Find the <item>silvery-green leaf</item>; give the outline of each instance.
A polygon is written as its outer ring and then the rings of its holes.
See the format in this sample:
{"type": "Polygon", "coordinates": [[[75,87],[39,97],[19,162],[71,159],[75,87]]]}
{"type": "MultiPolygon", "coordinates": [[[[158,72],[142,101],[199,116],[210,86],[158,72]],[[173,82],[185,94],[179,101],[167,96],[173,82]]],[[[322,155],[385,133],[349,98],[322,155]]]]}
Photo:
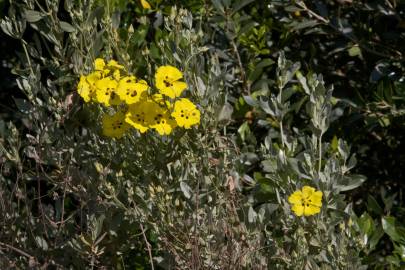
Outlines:
{"type": "Polygon", "coordinates": [[[25,19],[29,22],[36,22],[40,20],[47,15],[38,11],[32,10],[26,10],[24,13],[25,19]]]}
{"type": "Polygon", "coordinates": [[[181,180],[180,185],[181,191],[183,192],[184,196],[188,199],[190,199],[192,194],[192,190],[186,182],[182,181],[181,180]]]}
{"type": "Polygon", "coordinates": [[[45,251],[48,250],[48,245],[47,241],[43,238],[39,236],[35,236],[35,241],[39,248],[40,248],[45,251]]]}
{"type": "Polygon", "coordinates": [[[75,28],[70,24],[64,21],[60,21],[60,26],[63,31],[68,32],[74,32],[75,30],[75,28]]]}
{"type": "Polygon", "coordinates": [[[227,121],[231,120],[233,111],[233,107],[229,103],[225,103],[220,112],[218,118],[219,121],[227,121]]]}

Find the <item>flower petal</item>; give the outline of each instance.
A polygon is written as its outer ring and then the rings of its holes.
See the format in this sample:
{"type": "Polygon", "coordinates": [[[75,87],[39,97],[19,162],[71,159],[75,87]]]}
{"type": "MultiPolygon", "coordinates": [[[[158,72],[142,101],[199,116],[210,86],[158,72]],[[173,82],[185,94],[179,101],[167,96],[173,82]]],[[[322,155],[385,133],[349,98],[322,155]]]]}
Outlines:
{"type": "Polygon", "coordinates": [[[103,127],[103,133],[105,136],[117,138],[121,138],[126,132],[129,128],[129,126],[124,120],[125,115],[119,112],[111,116],[107,114],[103,115],[102,121],[103,127]]]}
{"type": "Polygon", "coordinates": [[[103,70],[105,66],[105,61],[101,58],[97,58],[96,60],[95,58],[94,65],[95,70],[99,71],[103,71],[103,70]]]}
{"type": "Polygon", "coordinates": [[[308,186],[304,186],[302,189],[302,193],[304,198],[309,198],[311,196],[314,191],[315,193],[315,188],[308,186]]]}
{"type": "Polygon", "coordinates": [[[313,193],[308,199],[310,203],[310,204],[321,207],[322,205],[322,199],[323,193],[321,191],[317,191],[313,193]]]}
{"type": "Polygon", "coordinates": [[[298,190],[299,191],[296,191],[292,194],[289,196],[288,201],[289,203],[294,204],[302,204],[302,192],[298,190]]]}
{"type": "Polygon", "coordinates": [[[140,0],[141,4],[144,9],[151,9],[151,5],[145,0],[140,0]]]}
{"type": "Polygon", "coordinates": [[[304,213],[304,207],[300,204],[296,204],[291,207],[293,208],[291,208],[294,213],[298,216],[302,216],[304,213]]]}
{"type": "Polygon", "coordinates": [[[156,72],[156,77],[161,78],[166,78],[166,76],[169,81],[176,81],[181,79],[182,77],[183,79],[183,75],[181,71],[175,67],[171,66],[162,66],[158,68],[156,72]]]}
{"type": "Polygon", "coordinates": [[[304,215],[307,216],[314,215],[320,212],[320,207],[315,206],[311,205],[307,206],[305,206],[304,209],[304,215]]]}
{"type": "MultiPolygon", "coordinates": [[[[173,87],[175,82],[183,78],[183,75],[180,70],[172,66],[162,66],[157,69],[157,70],[155,74],[155,80],[156,86],[161,92],[162,93],[170,97],[174,95],[175,97],[180,95],[173,92],[177,91],[180,91],[180,93],[188,86],[177,86],[172,89],[165,89],[168,88],[173,87]],[[182,88],[180,87],[184,87],[184,88],[180,90],[175,90],[178,88],[182,88]],[[166,90],[167,94],[162,92],[166,90]]],[[[185,84],[184,81],[183,84],[185,84]]]]}
{"type": "Polygon", "coordinates": [[[178,125],[187,129],[191,128],[191,126],[200,124],[200,112],[197,108],[195,104],[194,104],[189,100],[185,98],[183,98],[175,102],[174,106],[174,110],[172,114],[172,115],[175,119],[178,125]]]}

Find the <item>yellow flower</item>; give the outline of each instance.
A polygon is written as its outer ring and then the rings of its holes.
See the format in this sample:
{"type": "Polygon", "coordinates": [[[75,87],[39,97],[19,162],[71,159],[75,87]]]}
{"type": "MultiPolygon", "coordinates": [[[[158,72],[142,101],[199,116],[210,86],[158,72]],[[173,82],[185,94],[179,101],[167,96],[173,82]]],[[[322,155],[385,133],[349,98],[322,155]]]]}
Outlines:
{"type": "Polygon", "coordinates": [[[89,102],[93,93],[91,86],[87,81],[86,76],[82,75],[78,84],[77,90],[79,94],[84,100],[85,102],[89,102]]]}
{"type": "Polygon", "coordinates": [[[152,94],[151,100],[156,103],[162,108],[171,110],[173,106],[172,105],[168,100],[166,100],[162,94],[154,94],[153,96],[152,94]]]}
{"type": "Polygon", "coordinates": [[[119,64],[118,62],[114,60],[110,60],[107,65],[109,69],[124,69],[124,66],[119,64]]]}
{"type": "Polygon", "coordinates": [[[97,89],[96,92],[96,100],[101,103],[105,104],[106,106],[117,105],[121,103],[121,101],[119,97],[116,92],[117,85],[118,83],[114,80],[110,78],[107,77],[97,81],[95,84],[97,89]]]}
{"type": "Polygon", "coordinates": [[[317,191],[313,188],[309,186],[303,186],[302,190],[298,190],[289,196],[288,201],[292,206],[292,211],[298,216],[303,216],[301,215],[307,216],[314,215],[320,212],[322,205],[322,198],[323,194],[321,191],[317,191]]]}
{"type": "Polygon", "coordinates": [[[120,71],[121,70],[118,69],[114,70],[112,76],[117,82],[119,81],[121,77],[120,71]]]}
{"type": "Polygon", "coordinates": [[[171,98],[175,98],[180,96],[183,91],[187,88],[187,83],[178,80],[183,79],[183,74],[177,68],[170,66],[162,66],[157,69],[155,74],[156,86],[160,91],[160,93],[165,95],[171,98]]]}
{"type": "Polygon", "coordinates": [[[94,62],[94,69],[101,74],[102,74],[103,77],[108,75],[110,72],[110,71],[107,67],[106,63],[105,62],[102,58],[96,58],[94,62]]]}
{"type": "Polygon", "coordinates": [[[158,103],[152,102],[149,103],[152,105],[150,105],[148,117],[149,127],[154,129],[161,135],[169,135],[172,131],[177,125],[170,115],[169,111],[163,107],[163,109],[158,103]]]}
{"type": "Polygon", "coordinates": [[[96,60],[95,58],[94,65],[95,70],[99,71],[103,71],[105,67],[105,65],[106,65],[104,60],[101,58],[97,58],[96,60]]]}
{"type": "Polygon", "coordinates": [[[88,74],[86,78],[88,82],[91,86],[95,87],[96,82],[101,79],[102,76],[101,72],[97,71],[95,71],[93,72],[89,74],[88,74]]]}
{"type": "Polygon", "coordinates": [[[82,75],[78,84],[77,90],[79,94],[84,100],[85,102],[89,102],[94,98],[95,92],[96,89],[95,84],[101,77],[101,73],[96,71],[86,76],[82,75]]]}
{"type": "Polygon", "coordinates": [[[187,129],[194,125],[198,125],[200,122],[200,112],[197,108],[195,104],[194,104],[189,100],[185,98],[183,98],[175,102],[174,106],[174,110],[172,114],[171,114],[175,119],[178,125],[178,126],[183,127],[187,129]]]}
{"type": "Polygon", "coordinates": [[[141,4],[144,9],[151,9],[151,5],[145,0],[140,0],[141,4]]]}
{"type": "Polygon", "coordinates": [[[134,83],[138,80],[137,79],[134,75],[129,75],[131,76],[126,76],[121,79],[126,81],[124,82],[130,83],[134,83]]]}
{"type": "Polygon", "coordinates": [[[132,126],[138,130],[142,133],[146,132],[149,128],[148,115],[152,114],[151,109],[151,105],[152,103],[148,101],[142,101],[144,102],[139,102],[130,106],[126,115],[125,121],[132,126]]]}
{"type": "Polygon", "coordinates": [[[117,138],[120,139],[129,128],[130,127],[125,121],[125,116],[123,113],[119,112],[111,116],[107,114],[103,116],[102,120],[103,126],[103,133],[105,136],[117,138]]]}
{"type": "Polygon", "coordinates": [[[130,76],[126,77],[123,77],[119,82],[117,88],[117,93],[123,101],[124,101],[128,104],[133,104],[139,102],[142,95],[146,90],[147,92],[148,87],[147,83],[143,80],[136,82],[134,76],[130,76]]]}

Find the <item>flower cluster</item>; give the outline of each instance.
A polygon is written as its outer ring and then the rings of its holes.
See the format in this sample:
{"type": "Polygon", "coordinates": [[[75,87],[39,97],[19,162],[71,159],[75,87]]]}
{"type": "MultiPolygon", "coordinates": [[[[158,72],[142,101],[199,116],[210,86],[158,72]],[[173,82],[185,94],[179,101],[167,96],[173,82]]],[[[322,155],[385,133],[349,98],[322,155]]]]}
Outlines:
{"type": "Polygon", "coordinates": [[[320,191],[316,191],[315,188],[308,186],[303,186],[302,190],[298,190],[289,196],[288,200],[292,207],[292,211],[298,216],[303,216],[301,215],[307,216],[314,215],[320,212],[322,205],[322,199],[323,193],[320,191]]]}
{"type": "Polygon", "coordinates": [[[139,79],[133,75],[126,72],[125,67],[113,60],[106,63],[103,59],[97,58],[94,63],[94,71],[87,75],[82,75],[78,84],[77,90],[79,94],[85,102],[94,102],[102,104],[109,107],[111,106],[115,107],[117,112],[112,116],[107,114],[103,116],[103,131],[104,135],[117,138],[121,138],[131,126],[138,130],[140,133],[144,133],[150,129],[153,129],[161,135],[168,135],[177,127],[188,129],[200,123],[200,112],[196,106],[188,98],[181,98],[183,91],[187,88],[187,84],[183,80],[183,74],[177,68],[170,66],[162,66],[158,68],[155,74],[155,85],[158,91],[154,94],[151,88],[145,80],[139,79]]]}

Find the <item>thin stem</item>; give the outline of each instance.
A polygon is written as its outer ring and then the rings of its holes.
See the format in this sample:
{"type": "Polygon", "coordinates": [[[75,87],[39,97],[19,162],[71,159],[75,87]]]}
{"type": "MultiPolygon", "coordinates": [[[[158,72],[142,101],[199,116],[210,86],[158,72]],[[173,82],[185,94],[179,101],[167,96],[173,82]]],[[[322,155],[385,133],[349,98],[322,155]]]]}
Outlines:
{"type": "Polygon", "coordinates": [[[232,41],[231,39],[231,44],[233,48],[234,53],[237,59],[237,60],[241,74],[241,78],[244,85],[244,87],[248,95],[250,95],[250,87],[249,83],[247,79],[246,73],[241,60],[240,54],[239,54],[237,46],[233,39],[232,41]]]}
{"type": "Polygon", "coordinates": [[[141,222],[140,226],[144,240],[148,251],[150,261],[151,269],[154,270],[153,257],[152,258],[151,244],[149,243],[145,234],[145,230],[141,222]]]}
{"type": "Polygon", "coordinates": [[[0,246],[3,246],[16,252],[28,258],[34,258],[34,257],[22,250],[8,244],[0,242],[0,246]]]}
{"type": "Polygon", "coordinates": [[[297,5],[302,8],[311,15],[321,21],[326,24],[329,24],[330,22],[329,20],[316,13],[309,9],[303,1],[298,1],[300,2],[296,2],[297,5]]]}
{"type": "Polygon", "coordinates": [[[322,133],[319,137],[318,141],[319,145],[318,147],[319,153],[319,157],[318,172],[318,177],[321,171],[322,157],[322,133]]]}
{"type": "Polygon", "coordinates": [[[283,150],[285,145],[284,138],[283,123],[283,122],[284,121],[280,120],[280,127],[281,141],[283,148],[283,150]]]}
{"type": "MultiPolygon", "coordinates": [[[[285,146],[284,138],[283,121],[283,115],[281,115],[280,118],[279,122],[280,124],[280,130],[281,140],[283,148],[283,151],[285,146]]],[[[279,92],[277,97],[277,101],[278,103],[282,103],[282,99],[283,87],[281,86],[279,86],[279,92]]],[[[278,104],[277,105],[278,107],[278,104]]]]}
{"type": "Polygon", "coordinates": [[[34,71],[33,71],[31,62],[28,52],[26,45],[26,44],[25,40],[21,39],[22,45],[27,59],[30,70],[32,74],[33,75],[34,75],[34,71]]]}

